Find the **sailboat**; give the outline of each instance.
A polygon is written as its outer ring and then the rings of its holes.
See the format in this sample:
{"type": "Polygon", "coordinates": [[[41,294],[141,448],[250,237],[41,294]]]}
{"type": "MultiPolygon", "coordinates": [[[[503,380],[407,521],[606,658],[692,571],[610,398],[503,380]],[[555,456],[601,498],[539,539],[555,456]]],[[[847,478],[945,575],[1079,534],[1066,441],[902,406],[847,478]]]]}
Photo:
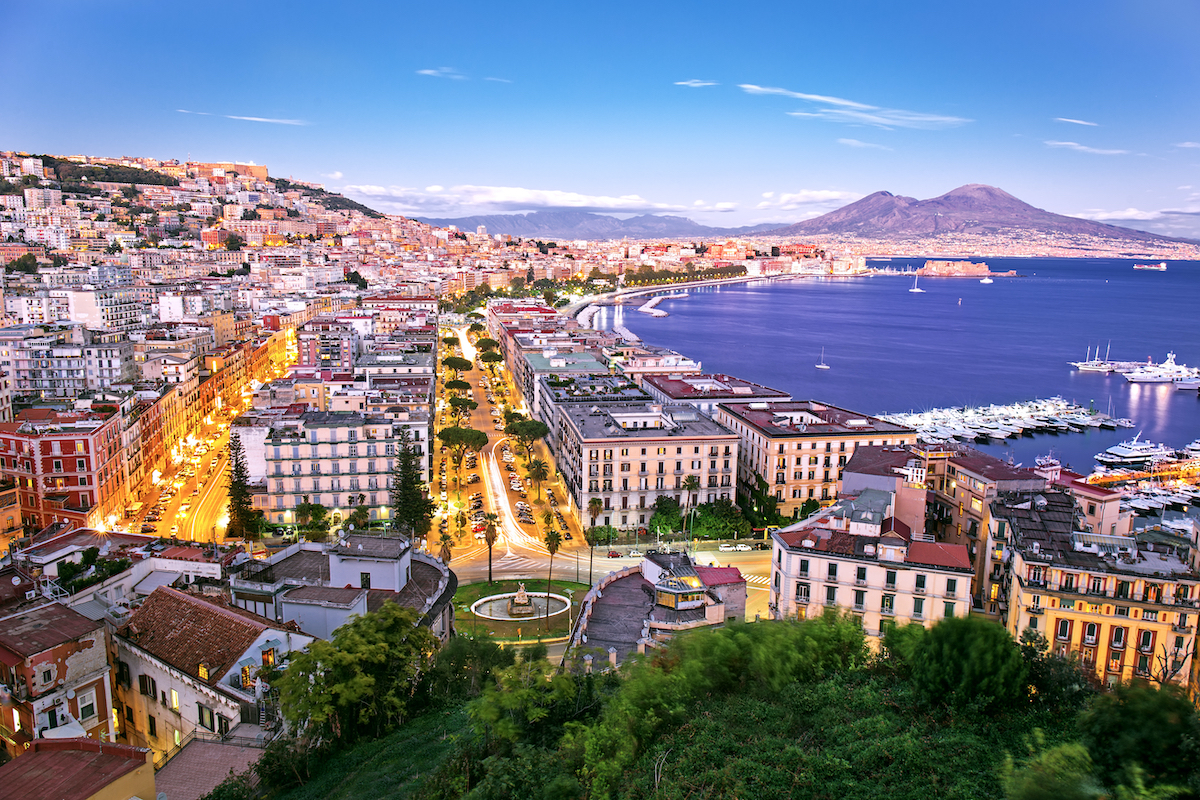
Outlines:
{"type": "Polygon", "coordinates": [[[994,283],[993,279],[989,276],[985,276],[985,277],[979,280],[980,284],[990,284],[994,283]]]}
{"type": "Polygon", "coordinates": [[[831,367],[824,362],[824,349],[822,346],[821,357],[820,362],[814,366],[818,369],[827,370],[831,367]]]}
{"type": "Polygon", "coordinates": [[[914,276],[914,282],[912,287],[908,291],[911,293],[924,293],[925,291],[924,289],[918,288],[917,284],[919,276],[914,276]]]}

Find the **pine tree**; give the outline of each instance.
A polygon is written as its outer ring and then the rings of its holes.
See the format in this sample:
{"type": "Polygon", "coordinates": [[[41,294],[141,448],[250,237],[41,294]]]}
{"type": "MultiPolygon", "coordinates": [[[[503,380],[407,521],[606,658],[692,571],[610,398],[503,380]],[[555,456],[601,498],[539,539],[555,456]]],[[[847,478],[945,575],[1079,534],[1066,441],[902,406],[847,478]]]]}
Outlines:
{"type": "Polygon", "coordinates": [[[401,428],[399,452],[393,468],[390,498],[393,528],[415,539],[425,537],[430,530],[432,515],[436,505],[432,499],[426,496],[421,478],[420,457],[413,446],[407,429],[401,428]]]}
{"type": "Polygon", "coordinates": [[[254,523],[254,516],[249,485],[249,473],[243,446],[237,433],[230,433],[229,445],[228,511],[229,519],[226,534],[227,538],[247,539],[257,538],[258,532],[254,523]]]}

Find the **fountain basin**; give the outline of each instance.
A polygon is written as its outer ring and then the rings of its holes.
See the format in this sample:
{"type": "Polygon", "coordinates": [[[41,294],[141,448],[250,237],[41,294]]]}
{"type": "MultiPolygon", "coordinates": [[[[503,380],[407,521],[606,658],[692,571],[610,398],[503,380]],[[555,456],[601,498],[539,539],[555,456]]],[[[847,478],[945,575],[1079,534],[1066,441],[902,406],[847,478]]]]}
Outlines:
{"type": "MultiPolygon", "coordinates": [[[[471,611],[481,618],[505,621],[519,621],[547,617],[547,598],[545,594],[528,593],[528,597],[533,607],[533,614],[509,615],[509,602],[518,595],[513,592],[482,597],[471,605],[471,611]]],[[[549,597],[549,617],[563,613],[569,608],[570,602],[567,597],[552,593],[549,597]]]]}

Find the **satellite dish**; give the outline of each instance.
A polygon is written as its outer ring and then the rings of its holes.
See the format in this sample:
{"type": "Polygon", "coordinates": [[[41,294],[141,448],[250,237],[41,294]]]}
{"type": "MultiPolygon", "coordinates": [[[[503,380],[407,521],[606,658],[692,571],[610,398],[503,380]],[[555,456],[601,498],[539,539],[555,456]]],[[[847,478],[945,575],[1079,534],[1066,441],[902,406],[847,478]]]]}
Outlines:
{"type": "Polygon", "coordinates": [[[11,582],[13,586],[19,586],[21,583],[21,578],[15,575],[11,578],[11,582]]]}

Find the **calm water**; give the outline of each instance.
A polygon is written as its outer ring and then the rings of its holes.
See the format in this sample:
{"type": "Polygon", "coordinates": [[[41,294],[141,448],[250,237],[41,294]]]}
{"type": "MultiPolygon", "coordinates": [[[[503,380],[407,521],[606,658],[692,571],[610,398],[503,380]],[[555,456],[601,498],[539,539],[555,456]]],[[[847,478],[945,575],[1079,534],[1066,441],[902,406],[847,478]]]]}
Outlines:
{"type": "MultiPolygon", "coordinates": [[[[998,278],[989,286],[969,278],[919,279],[923,294],[910,293],[912,276],[767,281],[716,288],[659,304],[670,316],[658,319],[636,312],[634,306],[603,309],[594,323],[604,329],[620,323],[647,342],[670,347],[701,361],[705,371],[727,373],[789,392],[796,398],[819,400],[869,414],[966,405],[988,405],[1057,395],[1137,422],[1134,430],[1026,437],[983,449],[1031,466],[1036,455],[1051,452],[1078,470],[1091,471],[1093,454],[1140,431],[1143,438],[1180,448],[1200,436],[1200,400],[1196,392],[1177,391],[1169,385],[1130,384],[1121,376],[1078,372],[1066,362],[1085,359],[1089,348],[1109,348],[1112,360],[1163,360],[1170,349],[1180,364],[1200,365],[1200,262],[1168,262],[1167,272],[1134,271],[1133,261],[1108,259],[989,259],[992,272],[1013,270],[1023,277],[998,278]],[[823,346],[828,370],[816,370],[823,346]]],[[[923,264],[924,258],[872,261],[870,266],[906,269],[923,264]]]]}

